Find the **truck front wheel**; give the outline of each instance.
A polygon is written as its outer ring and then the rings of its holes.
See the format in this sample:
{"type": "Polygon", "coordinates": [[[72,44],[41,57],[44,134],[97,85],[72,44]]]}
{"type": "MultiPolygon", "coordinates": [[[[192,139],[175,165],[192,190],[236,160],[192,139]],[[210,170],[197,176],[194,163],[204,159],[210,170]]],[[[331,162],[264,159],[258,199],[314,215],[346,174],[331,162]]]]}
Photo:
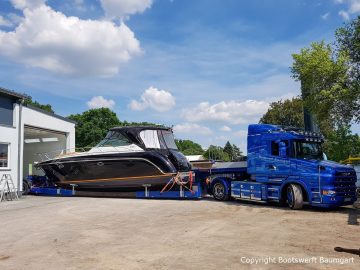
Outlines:
{"type": "Polygon", "coordinates": [[[287,202],[290,208],[296,210],[301,209],[303,206],[303,194],[300,185],[296,184],[290,184],[287,188],[287,202]]]}
{"type": "Polygon", "coordinates": [[[213,185],[212,190],[213,197],[217,200],[221,201],[228,200],[229,198],[229,193],[225,184],[221,181],[217,182],[213,185]]]}

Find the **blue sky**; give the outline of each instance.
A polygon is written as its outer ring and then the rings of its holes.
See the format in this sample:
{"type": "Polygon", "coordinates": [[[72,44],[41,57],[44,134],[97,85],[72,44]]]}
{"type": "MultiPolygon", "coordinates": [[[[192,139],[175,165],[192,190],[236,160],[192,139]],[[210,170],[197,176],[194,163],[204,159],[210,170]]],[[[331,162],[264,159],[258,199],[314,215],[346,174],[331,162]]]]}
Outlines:
{"type": "Polygon", "coordinates": [[[325,1],[305,0],[254,0],[250,1],[221,0],[66,0],[62,1],[48,0],[2,0],[0,6],[0,83],[2,87],[29,94],[37,101],[51,104],[57,113],[65,116],[81,112],[94,107],[107,106],[114,110],[121,120],[154,122],[174,126],[177,137],[193,139],[205,147],[211,144],[224,145],[227,139],[244,149],[247,124],[258,122],[270,102],[300,94],[299,84],[292,79],[289,68],[292,62],[291,54],[314,41],[332,41],[335,29],[360,13],[360,0],[329,0],[325,1]]]}

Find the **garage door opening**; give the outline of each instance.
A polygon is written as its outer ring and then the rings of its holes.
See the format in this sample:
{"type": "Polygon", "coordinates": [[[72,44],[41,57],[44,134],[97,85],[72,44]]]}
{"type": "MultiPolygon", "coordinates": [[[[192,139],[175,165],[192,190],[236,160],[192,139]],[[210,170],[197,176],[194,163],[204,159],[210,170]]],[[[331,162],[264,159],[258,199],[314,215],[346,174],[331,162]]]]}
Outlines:
{"type": "Polygon", "coordinates": [[[23,169],[23,177],[25,178],[30,175],[43,175],[42,170],[39,170],[34,167],[34,162],[38,162],[42,160],[39,155],[41,153],[52,153],[54,154],[59,153],[66,148],[66,133],[62,133],[55,131],[47,130],[29,126],[24,126],[24,146],[23,169]]]}

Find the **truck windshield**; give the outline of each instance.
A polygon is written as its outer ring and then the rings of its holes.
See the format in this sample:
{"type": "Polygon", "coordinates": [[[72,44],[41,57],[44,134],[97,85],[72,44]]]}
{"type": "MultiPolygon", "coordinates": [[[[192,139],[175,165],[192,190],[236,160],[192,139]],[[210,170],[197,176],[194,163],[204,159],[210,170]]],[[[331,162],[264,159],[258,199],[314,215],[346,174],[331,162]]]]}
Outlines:
{"type": "Polygon", "coordinates": [[[114,131],[110,131],[106,136],[96,147],[111,147],[126,146],[132,144],[132,142],[126,137],[119,132],[114,131]]]}
{"type": "Polygon", "coordinates": [[[322,147],[321,143],[304,141],[296,141],[293,143],[294,147],[295,158],[306,159],[312,159],[323,160],[324,158],[322,147]]]}

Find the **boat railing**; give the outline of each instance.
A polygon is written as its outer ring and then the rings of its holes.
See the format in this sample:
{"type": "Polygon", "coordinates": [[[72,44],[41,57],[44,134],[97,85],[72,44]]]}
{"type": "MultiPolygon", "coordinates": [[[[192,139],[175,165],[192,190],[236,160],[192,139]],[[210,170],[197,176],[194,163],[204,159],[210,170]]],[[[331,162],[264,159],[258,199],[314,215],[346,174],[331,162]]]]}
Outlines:
{"type": "MultiPolygon", "coordinates": [[[[98,148],[90,147],[79,147],[73,148],[59,149],[47,152],[39,153],[34,154],[37,156],[38,162],[43,162],[51,160],[55,160],[60,158],[78,155],[81,155],[81,153],[88,153],[92,149],[91,154],[96,154],[110,152],[118,152],[122,149],[121,148],[116,146],[109,146],[105,147],[96,147],[98,148]]],[[[135,150],[127,149],[127,152],[135,152],[138,150],[135,150]]]]}
{"type": "Polygon", "coordinates": [[[90,147],[82,147],[78,148],[68,148],[64,149],[64,148],[54,150],[46,152],[38,153],[34,154],[38,157],[38,161],[40,162],[43,162],[51,160],[62,157],[66,155],[76,155],[80,153],[89,151],[92,148],[90,147]]]}

